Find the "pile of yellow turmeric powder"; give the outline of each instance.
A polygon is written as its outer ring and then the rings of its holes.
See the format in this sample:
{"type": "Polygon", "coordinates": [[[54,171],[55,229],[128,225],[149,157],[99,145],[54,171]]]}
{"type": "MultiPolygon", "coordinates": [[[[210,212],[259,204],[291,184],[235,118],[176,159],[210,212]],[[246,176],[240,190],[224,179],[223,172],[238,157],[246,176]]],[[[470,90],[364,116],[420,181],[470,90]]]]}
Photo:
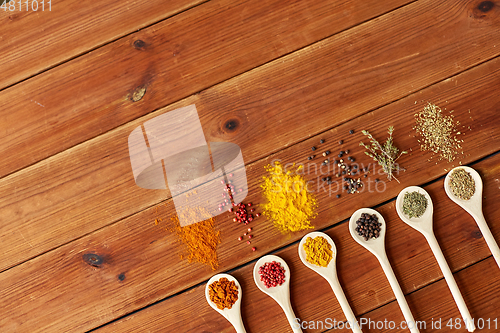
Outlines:
{"type": "Polygon", "coordinates": [[[278,161],[272,165],[265,166],[269,174],[263,177],[263,182],[261,186],[266,203],[262,205],[264,215],[271,220],[278,229],[283,232],[293,232],[313,228],[309,222],[316,217],[317,202],[313,194],[308,191],[306,181],[298,172],[303,166],[296,167],[294,172],[290,171],[285,172],[282,166],[278,161]]]}
{"type": "Polygon", "coordinates": [[[324,237],[318,236],[314,238],[308,237],[303,245],[303,247],[306,253],[306,260],[310,263],[319,266],[323,267],[327,267],[332,259],[333,255],[332,246],[324,237]]]}

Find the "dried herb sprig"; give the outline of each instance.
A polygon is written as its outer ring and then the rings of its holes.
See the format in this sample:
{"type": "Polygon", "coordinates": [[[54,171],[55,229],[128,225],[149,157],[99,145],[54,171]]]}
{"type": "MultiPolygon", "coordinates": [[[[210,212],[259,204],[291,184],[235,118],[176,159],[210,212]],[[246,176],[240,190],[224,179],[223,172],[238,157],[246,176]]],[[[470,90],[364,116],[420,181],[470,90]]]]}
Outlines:
{"type": "Polygon", "coordinates": [[[406,154],[408,151],[402,151],[400,152],[398,148],[394,146],[392,135],[395,127],[391,126],[388,129],[389,136],[384,145],[381,145],[368,131],[364,130],[361,132],[365,135],[370,139],[371,145],[367,145],[361,141],[359,144],[369,150],[364,153],[374,159],[383,169],[387,176],[390,182],[393,178],[400,182],[393,174],[393,172],[397,172],[406,170],[402,168],[395,162],[402,154],[406,154]]]}

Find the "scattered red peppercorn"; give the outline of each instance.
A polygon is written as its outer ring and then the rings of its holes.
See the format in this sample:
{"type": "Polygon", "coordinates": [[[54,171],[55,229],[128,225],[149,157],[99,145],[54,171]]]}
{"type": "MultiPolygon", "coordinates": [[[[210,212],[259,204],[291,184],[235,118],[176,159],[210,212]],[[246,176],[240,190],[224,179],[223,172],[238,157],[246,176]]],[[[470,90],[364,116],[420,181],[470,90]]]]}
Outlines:
{"type": "Polygon", "coordinates": [[[238,241],[241,241],[242,239],[241,235],[239,238],[238,236],[238,241]]]}
{"type": "Polygon", "coordinates": [[[253,236],[252,235],[248,235],[248,237],[250,240],[253,236]]]}
{"type": "Polygon", "coordinates": [[[254,247],[252,247],[252,251],[254,251],[255,253],[256,249],[255,247],[254,247]]]}
{"type": "Polygon", "coordinates": [[[248,241],[247,240],[247,244],[250,244],[252,242],[248,241]]]}

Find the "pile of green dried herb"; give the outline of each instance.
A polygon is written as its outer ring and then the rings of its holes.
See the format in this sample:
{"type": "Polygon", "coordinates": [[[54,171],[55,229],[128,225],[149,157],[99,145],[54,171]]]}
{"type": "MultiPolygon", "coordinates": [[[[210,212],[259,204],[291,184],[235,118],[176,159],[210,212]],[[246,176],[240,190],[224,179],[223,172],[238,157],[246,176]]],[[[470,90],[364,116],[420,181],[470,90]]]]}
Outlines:
{"type": "Polygon", "coordinates": [[[421,137],[418,141],[420,144],[422,151],[431,151],[436,154],[439,154],[439,160],[443,159],[450,162],[455,160],[456,156],[462,148],[461,146],[462,140],[457,139],[456,135],[462,134],[455,128],[460,123],[454,120],[452,115],[445,116],[440,108],[434,104],[428,103],[423,110],[415,115],[416,124],[414,128],[421,137]]]}
{"type": "Polygon", "coordinates": [[[382,167],[384,172],[386,173],[389,180],[395,179],[399,182],[393,173],[404,169],[399,166],[396,161],[402,154],[406,154],[408,151],[401,151],[394,145],[392,136],[394,129],[391,125],[388,129],[389,138],[388,136],[385,143],[382,146],[368,131],[364,130],[361,132],[365,135],[370,139],[371,145],[367,145],[361,141],[359,144],[369,150],[364,153],[372,158],[382,167]]]}

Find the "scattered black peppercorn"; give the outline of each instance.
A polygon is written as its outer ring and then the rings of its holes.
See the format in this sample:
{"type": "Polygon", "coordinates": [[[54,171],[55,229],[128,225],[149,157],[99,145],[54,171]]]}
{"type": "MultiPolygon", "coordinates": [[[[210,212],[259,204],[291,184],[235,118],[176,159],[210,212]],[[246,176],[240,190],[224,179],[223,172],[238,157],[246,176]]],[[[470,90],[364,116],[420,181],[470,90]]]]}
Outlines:
{"type": "Polygon", "coordinates": [[[343,144],[343,140],[339,140],[339,144],[343,144]]]}
{"type": "Polygon", "coordinates": [[[341,196],[342,195],[338,194],[337,193],[336,198],[340,198],[341,196]]]}
{"type": "Polygon", "coordinates": [[[350,134],[354,134],[354,130],[350,130],[349,132],[350,134]]]}
{"type": "Polygon", "coordinates": [[[345,181],[349,184],[348,185],[343,187],[347,190],[347,192],[350,194],[359,193],[360,188],[363,187],[363,183],[362,183],[360,178],[356,179],[345,177],[344,180],[345,181]]]}
{"type": "Polygon", "coordinates": [[[321,139],[320,142],[322,144],[326,141],[323,139],[321,139]]]}
{"type": "Polygon", "coordinates": [[[376,177],[375,182],[379,182],[379,179],[377,178],[376,177]]]}
{"type": "Polygon", "coordinates": [[[312,146],[314,147],[311,147],[311,150],[314,151],[316,150],[316,147],[312,146]]]}

